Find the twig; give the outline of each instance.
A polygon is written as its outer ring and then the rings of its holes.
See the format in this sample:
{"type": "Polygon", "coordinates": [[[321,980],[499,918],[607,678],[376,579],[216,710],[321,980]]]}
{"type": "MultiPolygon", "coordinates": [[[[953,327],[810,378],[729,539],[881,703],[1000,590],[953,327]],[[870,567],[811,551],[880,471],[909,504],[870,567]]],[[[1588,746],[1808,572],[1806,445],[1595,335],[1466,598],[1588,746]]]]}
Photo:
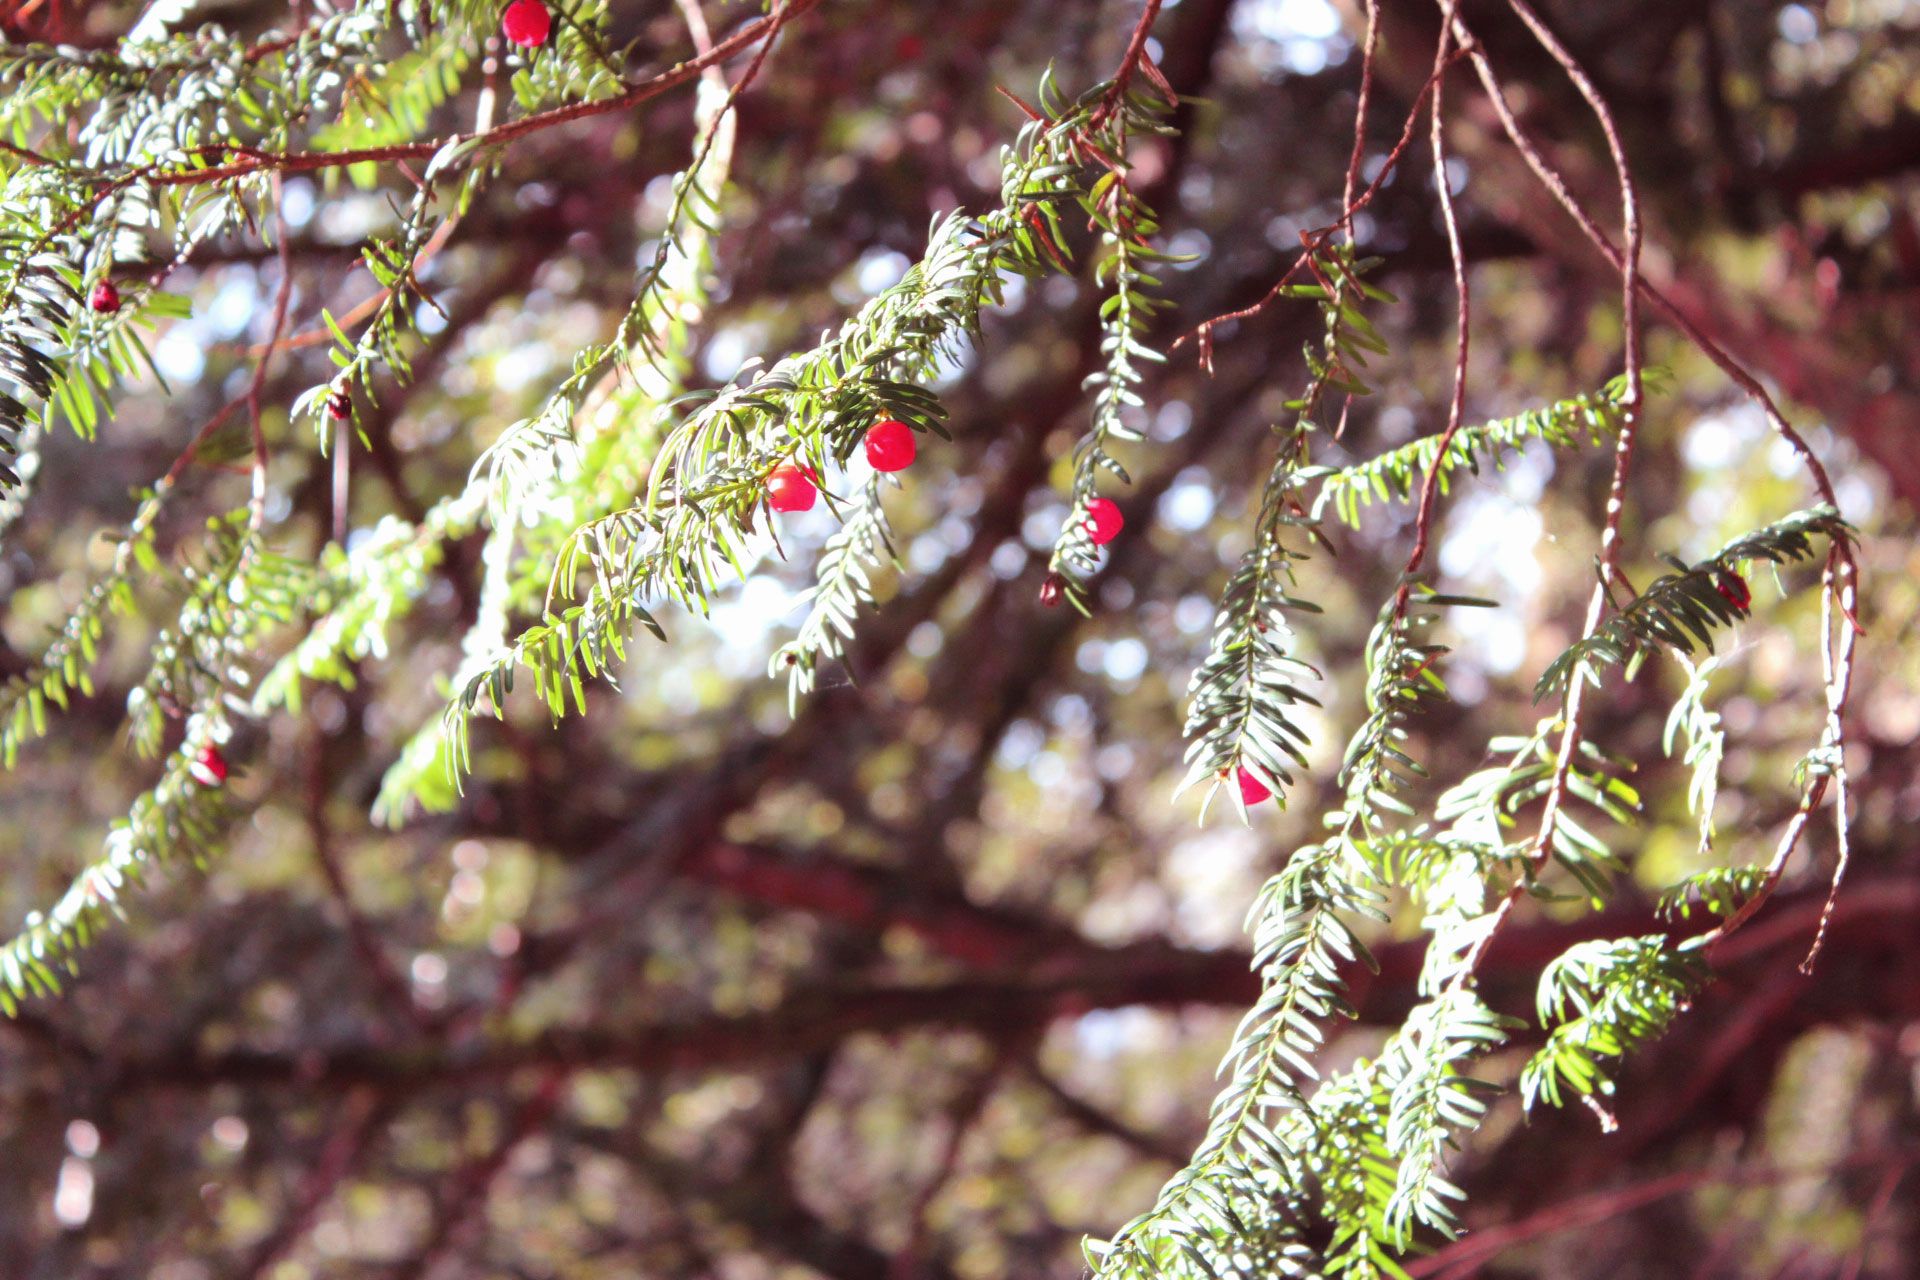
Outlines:
{"type": "Polygon", "coordinates": [[[1116,1138],[1144,1154],[1179,1167],[1185,1167],[1191,1156],[1190,1149],[1140,1129],[1108,1111],[1090,1103],[1071,1092],[1050,1074],[1030,1055],[1025,1065],[1026,1074],[1058,1105],[1068,1118],[1083,1128],[1116,1138]]]}
{"type": "Polygon", "coordinates": [[[1831,544],[1823,580],[1821,623],[1823,671],[1828,695],[1828,714],[1822,742],[1831,754],[1821,765],[1830,768],[1836,791],[1835,810],[1837,857],[1831,886],[1814,941],[1800,967],[1802,974],[1810,974],[1822,946],[1850,858],[1847,807],[1847,783],[1843,715],[1851,683],[1853,654],[1856,636],[1853,614],[1853,575],[1855,568],[1843,542],[1831,544]],[[1845,620],[1835,620],[1832,615],[1836,603],[1845,620]],[[1840,638],[1836,649],[1833,637],[1837,626],[1840,638]],[[1839,600],[1834,599],[1836,584],[1839,589],[1839,600]]]}
{"type": "Polygon", "coordinates": [[[268,370],[272,362],[273,348],[285,327],[292,286],[292,272],[284,218],[279,197],[280,179],[276,174],[273,179],[275,199],[275,238],[278,245],[281,276],[277,287],[266,351],[257,364],[246,397],[253,448],[252,491],[250,502],[249,527],[256,533],[264,526],[269,455],[260,415],[260,398],[268,370]]]}
{"type": "Polygon", "coordinates": [[[476,133],[482,133],[492,127],[498,98],[497,80],[500,68],[500,38],[496,35],[489,35],[483,45],[482,77],[475,110],[476,121],[475,126],[476,133]]]}
{"type": "Polygon", "coordinates": [[[1028,1051],[1034,1034],[1032,1028],[1016,1028],[1014,1034],[1019,1045],[1003,1042],[995,1046],[991,1062],[973,1078],[947,1108],[948,1128],[934,1172],[916,1194],[909,1212],[908,1239],[893,1256],[888,1270],[889,1280],[912,1280],[919,1275],[928,1232],[926,1214],[934,1199],[952,1178],[965,1140],[996,1087],[1009,1061],[1018,1053],[1028,1051]]]}
{"type": "Polygon", "coordinates": [[[1480,1264],[1508,1248],[1525,1241],[1596,1224],[1711,1183],[1764,1184],[1831,1172],[1838,1168],[1894,1161],[1903,1170],[1920,1161],[1920,1149],[1898,1148],[1858,1153],[1840,1160],[1810,1165],[1757,1164],[1733,1169],[1690,1169],[1631,1187],[1599,1192],[1559,1202],[1516,1222],[1479,1230],[1405,1266],[1406,1274],[1418,1280],[1433,1276],[1466,1276],[1480,1264]]]}
{"type": "MultiPolygon", "coordinates": [[[[710,28],[697,0],[675,0],[687,24],[697,54],[704,56],[710,54],[713,47],[710,28]]],[[[706,78],[711,79],[719,75],[715,68],[706,78]]]]}
{"type": "Polygon", "coordinates": [[[319,1157],[303,1182],[292,1206],[273,1231],[256,1245],[236,1274],[239,1280],[251,1280],[265,1273],[305,1234],[308,1224],[342,1179],[349,1173],[392,1108],[392,1099],[382,1099],[371,1087],[353,1090],[343,1107],[336,1128],[321,1149],[319,1157]]]}
{"type": "MultiPolygon", "coordinates": [[[[1211,335],[1214,329],[1229,322],[1250,318],[1262,312],[1278,298],[1301,270],[1307,268],[1313,256],[1344,226],[1350,226],[1354,216],[1369,204],[1393,172],[1401,156],[1411,142],[1427,98],[1437,82],[1437,74],[1431,76],[1416,96],[1404,123],[1401,135],[1379,171],[1362,194],[1342,211],[1342,216],[1329,226],[1301,235],[1307,247],[1261,299],[1249,306],[1215,316],[1174,340],[1168,348],[1169,355],[1191,340],[1198,345],[1200,362],[1204,368],[1211,368],[1211,335]]],[[[1445,61],[1448,67],[1471,52],[1464,47],[1452,52],[1445,61]]]]}
{"type": "MultiPolygon", "coordinates": [[[[1438,483],[1449,448],[1462,425],[1469,354],[1471,300],[1461,239],[1449,183],[1444,138],[1444,73],[1450,62],[1452,27],[1443,20],[1432,76],[1431,140],[1437,193],[1448,240],[1457,299],[1456,350],[1453,385],[1447,424],[1423,483],[1416,518],[1414,539],[1395,601],[1395,614],[1403,616],[1410,599],[1413,575],[1421,568],[1428,545],[1438,483]]],[[[1451,17],[1454,0],[1442,0],[1444,17],[1451,17]]]]}
{"type": "Polygon", "coordinates": [[[173,486],[186,469],[196,458],[197,450],[225,421],[230,414],[247,403],[247,396],[244,394],[228,402],[198,429],[185,449],[177,457],[155,487],[156,494],[163,494],[173,486]]]}
{"type": "Polygon", "coordinates": [[[1848,812],[1847,779],[1843,760],[1835,768],[1835,823],[1837,847],[1836,863],[1828,895],[1823,907],[1820,922],[1807,955],[1799,967],[1802,973],[1810,975],[1827,935],[1833,914],[1850,862],[1850,848],[1848,812]]]}
{"type": "MultiPolygon", "coordinates": [[[[1728,966],[1762,955],[1817,927],[1820,916],[1825,913],[1824,905],[1807,902],[1786,907],[1765,921],[1744,930],[1715,950],[1714,959],[1719,966],[1728,966]]],[[[1904,879],[1880,879],[1852,893],[1843,893],[1832,910],[1832,921],[1839,922],[1879,918],[1920,919],[1920,882],[1904,879]]]]}
{"type": "Polygon", "coordinates": [[[49,165],[55,162],[37,153],[0,139],[0,150],[21,160],[25,163],[36,167],[49,165]]]}
{"type": "MultiPolygon", "coordinates": [[[[295,350],[326,344],[334,340],[333,330],[324,324],[270,343],[250,345],[243,353],[249,358],[261,358],[276,350],[295,350]]],[[[457,212],[446,218],[414,257],[407,274],[409,279],[430,259],[443,248],[461,220],[457,212]]],[[[376,313],[391,296],[391,288],[382,288],[338,317],[336,322],[341,329],[349,329],[376,313]]]]}
{"type": "Polygon", "coordinates": [[[326,817],[327,780],[323,766],[322,745],[317,728],[307,734],[306,757],[305,817],[315,856],[330,893],[342,913],[351,942],[393,1011],[415,1031],[429,1030],[430,1022],[414,1002],[407,984],[393,966],[376,933],[354,903],[352,891],[333,846],[330,826],[326,817]]]}
{"type": "Polygon", "coordinates": [[[1851,578],[1851,562],[1842,540],[1831,543],[1823,579],[1821,619],[1823,676],[1828,698],[1828,713],[1817,757],[1808,766],[1812,772],[1804,787],[1799,805],[1777,847],[1761,886],[1724,922],[1704,937],[1710,958],[1722,942],[1756,914],[1776,889],[1787,863],[1816,807],[1823,801],[1829,782],[1840,781],[1842,802],[1836,819],[1842,828],[1842,842],[1833,885],[1809,952],[1800,969],[1808,974],[1822,945],[1847,866],[1848,847],[1845,841],[1843,711],[1851,686],[1855,631],[1847,619],[1834,619],[1836,580],[1846,581],[1837,602],[1843,614],[1851,614],[1851,578]]]}
{"type": "Polygon", "coordinates": [[[344,417],[334,423],[331,496],[332,504],[331,538],[334,543],[344,547],[347,540],[350,512],[351,449],[352,437],[349,421],[344,417]]]}
{"type": "Polygon", "coordinates": [[[420,1280],[445,1253],[455,1234],[484,1200],[494,1180],[515,1149],[549,1119],[558,1105],[569,1071],[560,1067],[550,1067],[543,1073],[533,1097],[525,1103],[510,1124],[504,1137],[490,1153],[456,1171],[450,1202],[439,1213],[427,1240],[411,1258],[397,1265],[389,1273],[391,1280],[420,1280]]]}
{"type": "Polygon", "coordinates": [[[1377,57],[1379,17],[1378,0],[1365,0],[1366,25],[1361,68],[1361,81],[1356,104],[1354,141],[1344,182],[1341,223],[1346,230],[1349,245],[1354,243],[1353,213],[1355,209],[1354,194],[1359,181],[1363,159],[1377,57]]]}
{"type": "Polygon", "coordinates": [[[1147,0],[1142,14],[1135,26],[1118,70],[1100,105],[1089,118],[1087,127],[1090,132],[1098,130],[1118,107],[1136,70],[1146,58],[1145,47],[1152,26],[1162,7],[1163,0],[1147,0]]]}
{"type": "MultiPolygon", "coordinates": [[[[1627,388],[1622,402],[1615,463],[1601,539],[1600,574],[1602,590],[1612,584],[1619,567],[1619,532],[1624,506],[1625,486],[1637,438],[1637,427],[1643,399],[1638,314],[1642,232],[1634,183],[1613,117],[1594,84],[1567,49],[1524,0],[1509,0],[1510,6],[1559,65],[1590,106],[1606,141],[1619,183],[1625,251],[1621,262],[1624,366],[1627,388]]],[[[1551,810],[1565,781],[1565,769],[1557,769],[1549,802],[1551,810]]],[[[1575,728],[1570,713],[1568,732],[1570,740],[1575,728]]],[[[1589,621],[1588,633],[1598,618],[1589,621]]]]}
{"type": "Polygon", "coordinates": [[[1838,1280],[1857,1280],[1864,1266],[1871,1238],[1890,1206],[1894,1193],[1914,1163],[1909,1159],[1890,1165],[1882,1177],[1881,1185],[1864,1213],[1860,1238],[1838,1280]]]}

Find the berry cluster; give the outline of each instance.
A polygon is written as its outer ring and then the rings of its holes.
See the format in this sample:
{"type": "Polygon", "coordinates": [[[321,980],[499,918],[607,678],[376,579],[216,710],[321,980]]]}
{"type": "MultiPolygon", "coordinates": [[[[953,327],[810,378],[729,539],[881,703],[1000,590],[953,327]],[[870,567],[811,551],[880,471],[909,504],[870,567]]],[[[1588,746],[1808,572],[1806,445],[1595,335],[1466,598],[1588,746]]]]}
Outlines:
{"type": "MultiPolygon", "coordinates": [[[[869,464],[877,471],[890,473],[904,470],[915,461],[917,448],[912,429],[904,422],[888,419],[875,424],[864,436],[864,451],[869,464]]],[[[766,485],[768,503],[772,510],[780,512],[799,512],[811,509],[815,503],[818,479],[811,471],[799,464],[789,462],[776,465],[768,475],[766,485]]]]}

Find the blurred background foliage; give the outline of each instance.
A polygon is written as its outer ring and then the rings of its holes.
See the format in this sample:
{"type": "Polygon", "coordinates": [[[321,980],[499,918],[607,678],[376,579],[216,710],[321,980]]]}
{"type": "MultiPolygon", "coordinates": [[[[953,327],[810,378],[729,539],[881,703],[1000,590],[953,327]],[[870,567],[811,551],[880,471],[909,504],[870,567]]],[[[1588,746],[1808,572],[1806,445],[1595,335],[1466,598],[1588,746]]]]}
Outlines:
{"type": "MultiPolygon", "coordinates": [[[[1260,883],[1308,840],[1360,708],[1360,647],[1405,558],[1411,511],[1379,503],[1302,573],[1326,613],[1303,631],[1303,655],[1325,674],[1309,776],[1247,826],[1179,797],[1185,695],[1319,317],[1298,303],[1220,329],[1209,376],[1186,348],[1148,379],[1125,515],[1085,617],[1036,604],[1084,423],[1098,298],[1085,274],[1011,286],[976,344],[938,380],[952,426],[885,499],[900,553],[849,655],[793,713],[765,663],[791,632],[830,513],[794,516],[710,617],[663,614],[671,644],[638,640],[618,681],[557,727],[530,698],[474,732],[474,772],[454,810],[383,829],[368,818],[382,772],[442,703],[480,582],[479,540],[457,543],[422,606],[348,689],[316,688],[299,714],[243,724],[229,751],[240,818],[217,859],[163,876],[83,958],[71,990],[0,1027],[0,1276],[834,1277],[838,1280],[1078,1276],[1082,1233],[1104,1234],[1148,1206],[1204,1126],[1218,1056],[1256,991],[1239,925],[1260,883]]],[[[1613,1135],[1579,1107],[1522,1118],[1509,1090],[1455,1164],[1473,1234],[1407,1264],[1415,1276],[1898,1276],[1920,1271],[1920,856],[1900,833],[1920,818],[1920,551],[1920,6],[1909,0],[1615,0],[1542,6],[1618,113],[1650,221],[1649,270],[1709,333],[1785,395],[1863,533],[1862,666],[1852,718],[1854,869],[1814,976],[1798,973],[1835,854],[1824,826],[1677,1028],[1622,1070],[1613,1135]]],[[[835,0],[792,26],[739,106],[740,133],[693,370],[699,386],[810,343],[908,268],[938,213],[992,206],[1023,94],[1048,64],[1072,88],[1110,75],[1140,8],[1129,0],[835,0]]],[[[413,383],[383,386],[340,473],[288,407],[328,373],[324,343],[276,366],[263,395],[275,543],[316,553],[345,500],[351,540],[454,491],[502,426],[533,412],[583,344],[607,339],[658,233],[693,135],[691,92],[523,139],[426,271],[413,383]]],[[[1168,0],[1152,48],[1183,104],[1176,138],[1140,146],[1134,176],[1177,254],[1157,342],[1261,296],[1340,199],[1358,77],[1358,15],[1330,0],[1168,0]]],[[[167,281],[193,311],[156,331],[157,379],[120,396],[92,444],[58,432],[0,556],[0,676],[23,670],[105,567],[143,487],[248,380],[281,275],[275,252],[241,236],[202,249],[167,281]]],[[[1527,450],[1454,485],[1440,514],[1439,585],[1499,603],[1445,617],[1453,700],[1412,722],[1436,791],[1476,769],[1488,735],[1531,730],[1533,679],[1578,633],[1610,463],[1605,451],[1527,450]]],[[[1596,389],[1618,370],[1616,282],[1529,179],[1463,72],[1452,82],[1451,171],[1475,293],[1470,422],[1596,389]]],[[[1794,460],[1709,363],[1657,327],[1647,357],[1670,375],[1649,406],[1625,524],[1634,581],[1810,502],[1794,460]]],[[[153,636],[134,618],[113,626],[95,693],[4,778],[0,911],[9,928],[59,894],[153,771],[124,748],[123,709],[153,636]]],[[[1787,772],[1819,728],[1814,569],[1755,576],[1755,617],[1723,645],[1710,696],[1728,731],[1716,859],[1761,862],[1793,806],[1787,772]]],[[[1653,894],[1702,863],[1681,766],[1659,744],[1684,674],[1659,661],[1597,702],[1591,736],[1638,762],[1644,824],[1612,833],[1630,881],[1606,910],[1532,904],[1482,970],[1488,1002],[1527,1017],[1541,966],[1576,939],[1655,931],[1653,894]]],[[[1390,345],[1326,461],[1361,459],[1445,425],[1454,301],[1429,164],[1415,150],[1356,228],[1397,302],[1375,312],[1390,345]]],[[[286,178],[295,332],[372,294],[357,248],[410,196],[404,174],[286,178]]],[[[1501,5],[1462,5],[1578,191],[1606,207],[1607,159],[1577,97],[1501,5]]],[[[1333,1066],[1373,1050],[1413,1003],[1420,920],[1406,912],[1367,937],[1382,959],[1324,1054],[1333,1066]]],[[[1374,165],[1425,77],[1436,12],[1385,3],[1374,165]]],[[[208,515],[246,504],[248,477],[211,451],[189,470],[157,536],[163,559],[197,543],[208,515]]],[[[106,47],[138,16],[117,0],[12,4],[7,37],[106,47]]],[[[673,3],[626,0],[613,27],[664,67],[692,50],[673,3]]],[[[250,33],[287,23],[282,5],[210,1],[182,14],[250,33]]],[[[1478,1074],[1510,1084],[1539,1033],[1524,1030],[1478,1074]]],[[[472,118],[471,86],[431,117],[430,134],[472,118]]],[[[709,3],[717,31],[758,9],[709,3]]]]}

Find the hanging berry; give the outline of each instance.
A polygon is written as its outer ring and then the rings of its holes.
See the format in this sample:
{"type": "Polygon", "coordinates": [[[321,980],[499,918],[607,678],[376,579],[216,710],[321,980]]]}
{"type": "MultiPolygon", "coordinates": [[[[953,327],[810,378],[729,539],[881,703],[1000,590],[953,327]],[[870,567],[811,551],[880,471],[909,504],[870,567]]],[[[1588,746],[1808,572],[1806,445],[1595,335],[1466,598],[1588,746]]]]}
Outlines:
{"type": "Polygon", "coordinates": [[[903,422],[887,419],[878,423],[867,432],[864,441],[865,454],[869,463],[877,472],[897,472],[910,466],[915,459],[917,446],[911,428],[903,422]]]}
{"type": "Polygon", "coordinates": [[[1039,603],[1044,607],[1053,607],[1058,605],[1063,597],[1066,580],[1059,572],[1049,572],[1042,581],[1038,594],[1039,603]]]}
{"type": "Polygon", "coordinates": [[[1261,780],[1245,767],[1241,765],[1237,772],[1237,782],[1243,803],[1252,806],[1268,799],[1272,794],[1270,790],[1261,780]]]}
{"type": "Polygon", "coordinates": [[[1751,601],[1751,590],[1742,576],[1731,570],[1723,570],[1717,577],[1715,583],[1716,590],[1733,608],[1744,612],[1749,608],[1751,601]]]}
{"type": "Polygon", "coordinates": [[[767,478],[766,487],[770,507],[777,512],[796,512],[809,510],[814,506],[817,494],[815,483],[804,469],[791,463],[784,463],[775,467],[767,478]]]}
{"type": "Polygon", "coordinates": [[[89,300],[91,308],[97,313],[114,313],[119,309],[121,298],[118,289],[111,280],[103,279],[93,287],[89,300]]]}
{"type": "Polygon", "coordinates": [[[351,416],[352,407],[350,395],[343,389],[337,389],[328,396],[326,403],[326,411],[329,417],[337,421],[347,421],[351,416]]]}
{"type": "Polygon", "coordinates": [[[202,748],[199,754],[189,765],[189,772],[195,781],[204,787],[218,787],[228,778],[228,765],[218,747],[210,744],[202,748]]]}
{"type": "Polygon", "coordinates": [[[1116,503],[1107,498],[1095,498],[1087,504],[1088,519],[1085,524],[1092,541],[1097,545],[1105,545],[1118,536],[1124,526],[1124,520],[1120,509],[1116,503]]]}
{"type": "Polygon", "coordinates": [[[551,14],[542,0],[515,0],[505,10],[502,19],[502,30],[510,41],[525,48],[532,48],[542,45],[550,34],[552,22],[551,14]]]}

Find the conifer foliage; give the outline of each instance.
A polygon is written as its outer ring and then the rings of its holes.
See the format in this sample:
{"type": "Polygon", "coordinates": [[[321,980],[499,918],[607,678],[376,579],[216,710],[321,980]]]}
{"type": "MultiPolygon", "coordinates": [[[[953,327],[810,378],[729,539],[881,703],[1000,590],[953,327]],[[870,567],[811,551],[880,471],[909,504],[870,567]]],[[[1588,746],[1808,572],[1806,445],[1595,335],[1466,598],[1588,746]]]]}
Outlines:
{"type": "Polygon", "coordinates": [[[470,617],[433,708],[410,708],[410,744],[382,766],[374,810],[393,827],[451,808],[519,686],[555,720],[594,712],[602,686],[654,660],[683,618],[709,615],[805,515],[830,517],[798,623],[768,664],[797,716],[848,657],[899,562],[888,508],[908,486],[952,483],[927,461],[959,427],[942,396],[945,375],[973,357],[986,313],[1065,274],[1097,291],[1098,351],[1084,377],[1079,434],[1055,471],[1063,511],[1040,601],[1100,611],[1099,578],[1149,522],[1123,458],[1152,456],[1145,391],[1151,370],[1231,344],[1233,320],[1288,306],[1316,316],[1301,383],[1270,427],[1254,502],[1187,690],[1185,785],[1263,829],[1328,759],[1314,737],[1347,726],[1318,840],[1289,850],[1247,915],[1260,993],[1231,1040],[1203,1141],[1147,1212],[1086,1248],[1098,1276],[1398,1275],[1405,1256],[1462,1230],[1461,1198],[1447,1165],[1505,1087],[1474,1072],[1527,1026],[1486,1003],[1478,969],[1525,898],[1603,906],[1625,866],[1617,850],[1647,804],[1593,709],[1652,663],[1685,671],[1666,746],[1684,753],[1706,852],[1726,732],[1692,657],[1801,592],[1819,596],[1825,697],[1799,776],[1780,782],[1799,814],[1767,867],[1722,866],[1669,887],[1670,905],[1723,917],[1703,937],[1634,936],[1578,944],[1539,974],[1538,1043],[1514,1083],[1527,1108],[1610,1099],[1617,1065],[1659,1037],[1712,979],[1712,948],[1758,910],[1830,789],[1847,823],[1844,719],[1856,644],[1854,534],[1821,462],[1755,381],[1704,338],[1805,469],[1807,501],[1690,564],[1623,518],[1639,433],[1667,382],[1641,367],[1639,236],[1629,167],[1620,170],[1623,245],[1575,210],[1619,264],[1626,337],[1612,381],[1480,426],[1462,422],[1469,324],[1463,264],[1453,417],[1396,449],[1355,458],[1340,441],[1346,415],[1394,352],[1376,314],[1396,302],[1355,221],[1432,123],[1434,169],[1444,175],[1445,86],[1490,57],[1445,0],[1433,73],[1385,162],[1357,181],[1365,102],[1344,198],[1262,302],[1234,316],[1176,315],[1161,277],[1187,267],[1144,198],[1183,104],[1153,56],[1158,0],[1128,24],[1120,64],[1095,83],[1004,86],[1022,120],[1001,151],[999,201],[934,216],[916,261],[807,346],[703,379],[692,361],[724,241],[740,105],[833,0],[775,0],[700,37],[698,53],[662,68],[605,3],[402,1],[295,7],[275,30],[235,32],[152,14],[110,48],[11,46],[0,52],[0,499],[9,518],[34,501],[38,452],[59,431],[87,438],[129,397],[166,394],[151,335],[189,312],[169,281],[210,247],[244,243],[282,262],[272,324],[248,377],[144,494],[51,638],[0,690],[0,751],[8,766],[44,745],[124,623],[145,620],[147,674],[127,694],[126,740],[147,782],[59,896],[19,922],[0,951],[0,1004],[9,1013],[66,985],[112,914],[144,909],[128,891],[153,869],[215,860],[246,805],[236,792],[249,747],[325,686],[348,687],[456,561],[477,568],[470,617]],[[390,426],[381,407],[417,376],[450,300],[421,276],[504,173],[517,142],[671,94],[691,104],[691,144],[611,337],[581,345],[527,418],[464,425],[479,449],[465,480],[422,509],[315,547],[290,534],[272,500],[283,421],[346,453],[390,426]],[[1613,457],[1585,629],[1538,673],[1529,730],[1488,739],[1477,772],[1436,780],[1412,747],[1415,725],[1447,701],[1452,618],[1498,604],[1443,589],[1424,552],[1451,488],[1526,452],[1613,457]],[[395,191],[359,258],[376,291],[359,313],[311,317],[334,368],[280,404],[262,404],[268,371],[292,357],[301,290],[286,267],[288,181],[395,191]],[[1311,637],[1325,618],[1313,586],[1341,539],[1393,508],[1411,553],[1365,644],[1364,709],[1330,701],[1311,637]],[[1329,1073],[1318,1055],[1343,1018],[1372,925],[1410,903],[1425,943],[1418,1002],[1375,1053],[1329,1073]],[[205,464],[247,474],[229,510],[178,510],[188,473],[205,464]],[[478,119],[449,114],[483,80],[478,119]]]}

